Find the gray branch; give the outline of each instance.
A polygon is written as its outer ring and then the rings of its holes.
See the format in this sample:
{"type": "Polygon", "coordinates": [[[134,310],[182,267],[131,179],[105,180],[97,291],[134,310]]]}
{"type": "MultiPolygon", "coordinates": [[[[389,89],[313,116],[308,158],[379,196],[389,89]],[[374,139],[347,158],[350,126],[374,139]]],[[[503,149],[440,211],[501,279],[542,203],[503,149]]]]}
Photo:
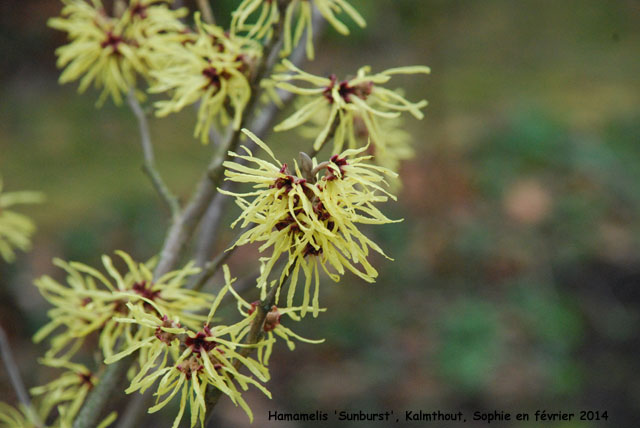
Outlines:
{"type": "Polygon", "coordinates": [[[19,401],[22,403],[29,413],[29,415],[39,427],[42,427],[43,425],[33,407],[24,383],[20,374],[18,365],[17,365],[12,353],[10,344],[3,328],[0,325],[0,354],[11,383],[15,391],[19,401]]]}
{"type": "Polygon", "coordinates": [[[127,97],[128,102],[132,110],[138,121],[144,158],[143,167],[144,172],[148,175],[153,185],[158,193],[166,204],[173,218],[177,217],[180,211],[178,200],[172,193],[168,187],[164,182],[156,167],[153,146],[150,135],[148,122],[145,114],[134,94],[131,90],[127,97]]]}
{"type": "Polygon", "coordinates": [[[107,403],[113,396],[116,389],[125,375],[127,370],[135,358],[135,354],[107,366],[98,383],[92,390],[81,409],[74,422],[73,428],[89,428],[96,427],[107,403]]]}

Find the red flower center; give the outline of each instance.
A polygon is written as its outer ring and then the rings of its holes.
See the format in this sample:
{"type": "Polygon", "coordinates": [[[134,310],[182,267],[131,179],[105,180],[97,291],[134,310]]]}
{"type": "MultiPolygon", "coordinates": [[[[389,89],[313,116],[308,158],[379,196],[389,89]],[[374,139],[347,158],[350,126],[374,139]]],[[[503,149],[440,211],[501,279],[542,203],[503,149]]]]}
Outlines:
{"type": "MultiPolygon", "coordinates": [[[[339,158],[338,155],[334,155],[330,158],[330,162],[331,162],[337,166],[338,166],[341,176],[344,176],[345,172],[343,167],[349,164],[345,158],[339,158]]],[[[326,178],[326,180],[330,181],[336,179],[337,177],[331,169],[327,168],[328,175],[327,173],[326,178]]]]}
{"type": "Polygon", "coordinates": [[[347,80],[343,80],[343,81],[338,84],[336,76],[333,74],[329,76],[331,83],[324,89],[323,94],[332,104],[334,100],[332,94],[333,88],[338,85],[338,93],[345,102],[350,103],[352,94],[364,100],[371,94],[373,87],[373,81],[365,82],[355,86],[351,86],[347,80]]]}
{"type": "Polygon", "coordinates": [[[165,314],[162,319],[162,323],[161,326],[157,327],[154,334],[156,338],[157,338],[161,341],[171,347],[171,342],[175,339],[176,335],[162,330],[162,327],[169,328],[179,328],[180,324],[173,321],[168,318],[165,314]]]}
{"type": "Polygon", "coordinates": [[[146,281],[140,281],[142,282],[137,282],[133,284],[132,289],[133,291],[143,297],[153,301],[154,300],[159,297],[160,290],[152,291],[152,284],[149,284],[149,288],[146,281]]]}
{"type": "Polygon", "coordinates": [[[77,373],[77,374],[81,380],[82,383],[88,386],[89,389],[92,389],[94,385],[93,384],[92,377],[91,373],[77,373]]]}
{"type": "Polygon", "coordinates": [[[199,354],[203,350],[207,352],[211,351],[215,347],[216,343],[215,341],[207,341],[206,338],[212,336],[212,333],[208,326],[204,326],[203,330],[197,333],[195,337],[190,337],[190,336],[185,339],[185,345],[192,348],[192,350],[195,354],[199,354]]]}
{"type": "Polygon", "coordinates": [[[140,3],[138,3],[132,8],[131,12],[132,16],[137,16],[143,19],[147,18],[147,6],[144,5],[140,3]]]}
{"type": "Polygon", "coordinates": [[[106,39],[101,42],[101,46],[102,48],[106,48],[110,46],[113,49],[114,53],[119,53],[118,48],[119,44],[124,41],[122,37],[114,35],[110,30],[107,34],[107,35],[106,39]]]}
{"type": "Polygon", "coordinates": [[[209,81],[205,86],[204,89],[208,89],[209,87],[214,86],[219,90],[221,86],[221,79],[228,79],[231,77],[228,72],[224,71],[220,73],[215,67],[208,67],[203,70],[202,73],[209,81]]]}

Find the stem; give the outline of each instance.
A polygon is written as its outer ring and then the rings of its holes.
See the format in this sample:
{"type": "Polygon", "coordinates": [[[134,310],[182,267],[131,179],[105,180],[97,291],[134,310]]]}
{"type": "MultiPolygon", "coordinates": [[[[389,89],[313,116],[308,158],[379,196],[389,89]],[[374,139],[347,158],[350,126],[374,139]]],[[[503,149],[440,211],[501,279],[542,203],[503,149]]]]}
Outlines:
{"type": "MultiPolygon", "coordinates": [[[[286,276],[280,282],[278,286],[273,286],[267,295],[257,307],[256,316],[252,322],[251,328],[245,341],[245,345],[253,345],[259,342],[262,338],[264,325],[267,315],[276,301],[279,291],[286,283],[290,276],[292,265],[287,268],[286,276]]],[[[205,428],[210,421],[213,414],[213,410],[223,394],[219,389],[209,386],[205,394],[206,411],[205,422],[205,428]]],[[[244,357],[249,356],[255,348],[248,346],[243,348],[239,353],[244,357]]],[[[240,360],[236,360],[233,365],[237,370],[241,364],[240,360]]]]}
{"type": "Polygon", "coordinates": [[[195,291],[200,291],[210,278],[217,272],[220,267],[230,256],[237,247],[233,247],[233,248],[223,251],[214,259],[206,264],[202,272],[194,285],[192,289],[195,291]]]}
{"type": "Polygon", "coordinates": [[[3,328],[0,325],[0,355],[3,361],[11,383],[17,395],[19,402],[23,404],[29,414],[29,416],[38,427],[42,427],[43,425],[32,405],[24,383],[20,374],[18,365],[17,365],[12,353],[10,344],[3,328]]]}
{"type": "MultiPolygon", "coordinates": [[[[247,121],[247,117],[252,117],[258,100],[261,94],[260,82],[269,69],[271,69],[277,59],[278,48],[281,42],[284,23],[282,18],[274,25],[273,36],[265,47],[261,61],[251,82],[252,95],[245,108],[245,113],[239,129],[233,131],[225,144],[224,157],[214,157],[211,161],[205,174],[201,179],[194,194],[182,213],[177,217],[169,230],[160,256],[160,260],[154,272],[156,278],[170,271],[177,262],[185,247],[206,211],[208,205],[217,200],[224,201],[226,198],[216,198],[217,188],[222,183],[224,171],[223,163],[231,158],[227,151],[234,151],[240,142],[241,129],[247,121]]],[[[126,423],[119,426],[125,428],[135,423],[137,408],[146,403],[145,397],[139,400],[135,400],[132,409],[127,409],[125,413],[129,416],[126,423]]],[[[277,114],[277,109],[274,107],[267,110],[252,123],[263,123],[266,128],[277,114]]],[[[263,315],[262,324],[271,306],[270,304],[263,315]]],[[[273,287],[272,292],[272,301],[275,300],[275,289],[280,287],[273,287]]],[[[223,263],[226,256],[218,263],[223,263]]]]}
{"type": "Polygon", "coordinates": [[[197,3],[198,7],[201,12],[204,19],[206,23],[213,25],[215,25],[216,24],[214,16],[208,0],[197,0],[197,3]]]}
{"type": "MultiPolygon", "coordinates": [[[[253,114],[261,94],[260,82],[276,62],[283,33],[286,2],[279,3],[281,20],[274,24],[273,35],[263,50],[262,58],[250,83],[252,91],[251,96],[245,108],[245,113],[239,128],[231,133],[222,156],[215,156],[211,161],[206,172],[200,180],[192,197],[182,212],[178,210],[174,216],[162,249],[160,253],[160,259],[154,273],[154,278],[158,278],[168,272],[175,266],[199,223],[217,192],[217,188],[222,182],[224,170],[223,163],[231,158],[227,152],[235,150],[240,140],[242,128],[253,114]]],[[[108,397],[113,394],[119,380],[125,372],[131,361],[127,358],[110,365],[105,372],[98,386],[91,392],[77,418],[74,428],[90,428],[106,403],[108,397]]],[[[135,108],[136,103],[132,103],[132,108],[139,120],[146,160],[151,155],[151,162],[144,161],[154,167],[150,142],[143,129],[146,119],[140,109],[135,108]]],[[[126,423],[135,423],[137,410],[147,399],[135,400],[133,407],[125,412],[129,417],[126,423]]],[[[213,15],[207,16],[210,8],[207,0],[197,0],[206,22],[213,23],[213,15]]],[[[272,300],[275,300],[275,290],[271,291],[267,298],[273,294],[272,300]]],[[[270,306],[263,315],[262,324],[270,306]]],[[[150,175],[155,184],[154,175],[150,175]]],[[[261,315],[260,310],[256,319],[261,315]]],[[[150,168],[151,172],[156,168],[150,168]]]]}
{"type": "MultiPolygon", "coordinates": [[[[237,248],[237,246],[233,247],[223,251],[212,260],[205,265],[202,272],[193,286],[192,289],[196,291],[200,291],[209,279],[218,271],[221,266],[231,255],[237,248]]],[[[249,226],[242,228],[232,242],[236,242],[241,236],[251,228],[251,224],[249,226]]]]}
{"type": "Polygon", "coordinates": [[[107,366],[98,383],[92,390],[77,416],[74,422],[73,428],[92,428],[96,426],[100,416],[108,400],[113,396],[114,392],[135,357],[132,355],[107,366]]]}
{"type": "Polygon", "coordinates": [[[177,199],[172,193],[168,187],[164,182],[155,165],[155,159],[148,122],[145,114],[134,94],[132,89],[128,94],[127,99],[132,110],[138,121],[144,158],[143,169],[150,179],[156,190],[166,204],[173,218],[177,217],[180,211],[180,207],[177,199]]]}

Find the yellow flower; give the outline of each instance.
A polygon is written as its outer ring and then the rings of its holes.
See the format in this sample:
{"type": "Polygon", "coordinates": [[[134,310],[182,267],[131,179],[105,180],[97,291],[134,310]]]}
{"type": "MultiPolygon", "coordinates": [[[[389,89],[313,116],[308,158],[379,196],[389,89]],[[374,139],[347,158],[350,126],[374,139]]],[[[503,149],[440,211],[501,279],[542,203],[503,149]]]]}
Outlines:
{"type": "Polygon", "coordinates": [[[276,87],[305,97],[305,104],[292,115],[276,126],[273,130],[280,131],[289,130],[305,123],[318,115],[326,117],[326,122],[314,140],[314,148],[318,151],[329,134],[335,127],[334,142],[334,154],[342,151],[346,141],[349,147],[355,147],[357,121],[362,121],[369,137],[377,146],[387,146],[388,134],[381,130],[380,120],[397,118],[402,112],[407,111],[418,119],[423,119],[423,113],[419,110],[428,104],[425,100],[415,103],[408,101],[397,92],[380,86],[397,74],[430,73],[430,68],[422,66],[414,66],[394,68],[375,74],[370,74],[370,67],[361,67],[354,79],[339,81],[334,74],[327,78],[317,76],[304,72],[287,60],[282,62],[292,73],[273,74],[272,79],[276,81],[276,87]],[[301,87],[291,83],[296,81],[305,82],[309,87],[301,87]],[[328,116],[325,112],[329,109],[328,116]]]}
{"type": "Polygon", "coordinates": [[[0,401],[0,427],[5,428],[38,428],[39,426],[35,418],[28,409],[22,406],[18,409],[0,401]]]}
{"type": "Polygon", "coordinates": [[[48,384],[42,386],[31,388],[30,392],[34,396],[42,396],[40,406],[43,415],[49,415],[54,408],[59,409],[64,408],[65,420],[71,424],[81,407],[89,391],[94,387],[98,380],[85,366],[67,361],[47,358],[40,361],[44,365],[52,367],[63,368],[67,371],[48,384]]]}
{"type": "Polygon", "coordinates": [[[269,378],[268,370],[259,362],[238,352],[236,348],[244,346],[238,339],[238,334],[250,323],[247,319],[230,326],[220,325],[210,326],[217,308],[232,282],[229,271],[225,264],[224,271],[226,284],[213,302],[206,321],[201,329],[196,330],[183,327],[178,318],[170,319],[160,311],[156,314],[150,314],[128,303],[130,317],[117,318],[118,322],[129,323],[155,331],[154,335],[134,343],[121,352],[105,360],[107,365],[137,351],[145,358],[140,358],[140,369],[126,390],[127,394],[137,391],[143,393],[159,380],[155,394],[157,403],[149,409],[149,414],[161,409],[176,396],[180,393],[180,407],[172,427],[178,427],[186,409],[188,403],[191,415],[191,428],[199,423],[203,427],[206,408],[204,397],[208,386],[215,387],[230,398],[234,404],[241,406],[252,420],[253,416],[250,408],[242,397],[240,390],[247,390],[249,385],[253,385],[271,398],[269,391],[264,388],[260,382],[266,382],[269,378]],[[255,378],[238,372],[241,366],[247,367],[255,378]]]}
{"type": "Polygon", "coordinates": [[[172,0],[129,0],[129,4],[122,17],[127,24],[127,34],[132,40],[136,40],[141,47],[146,47],[150,44],[152,45],[161,43],[165,43],[169,40],[180,40],[180,35],[188,29],[179,19],[184,18],[188,13],[187,8],[171,9],[172,0]]]}
{"type": "MultiPolygon", "coordinates": [[[[35,410],[30,410],[21,404],[19,408],[15,408],[0,401],[0,428],[45,428],[45,426],[53,428],[72,428],[73,422],[73,418],[68,415],[68,406],[61,405],[56,409],[58,413],[54,420],[45,425],[41,422],[48,419],[47,414],[37,408],[37,415],[33,413],[35,410]]],[[[117,412],[112,412],[95,428],[107,428],[117,419],[117,412]]]]}
{"type": "Polygon", "coordinates": [[[101,257],[109,278],[90,266],[75,262],[68,263],[58,259],[54,260],[54,264],[68,272],[67,284],[62,284],[47,275],[34,281],[41,293],[54,307],[47,313],[52,320],[40,329],[33,338],[37,342],[52,334],[51,348],[45,356],[66,359],[77,351],[86,336],[94,332],[99,332],[99,344],[105,357],[111,356],[119,339],[129,342],[145,335],[150,336],[154,334],[152,329],[132,329],[130,324],[118,322],[113,318],[129,314],[129,303],[151,313],[161,311],[172,316],[179,316],[184,324],[195,327],[201,325],[205,318],[196,312],[208,310],[213,299],[210,295],[193,291],[184,287],[188,279],[200,271],[190,263],[182,269],[167,273],[154,282],[150,264],[136,263],[124,252],[116,251],[128,268],[123,276],[113,265],[113,261],[107,256],[101,257]]]}
{"type": "Polygon", "coordinates": [[[334,155],[331,160],[310,166],[303,176],[298,165],[292,173],[286,164],[281,164],[266,145],[248,130],[243,130],[255,143],[269,154],[275,164],[254,157],[251,151],[244,147],[246,154],[242,155],[231,152],[232,156],[254,165],[247,166],[234,162],[225,162],[227,180],[244,183],[253,183],[254,191],[246,193],[221,192],[234,196],[242,212],[232,227],[240,222],[249,229],[239,237],[234,246],[255,242],[263,242],[259,249],[260,253],[272,247],[271,256],[262,258],[261,273],[258,280],[262,298],[266,296],[269,276],[279,258],[284,254],[288,262],[280,277],[282,283],[287,275],[291,278],[287,298],[287,306],[292,307],[301,268],[305,278],[300,314],[304,317],[310,304],[316,317],[319,310],[319,266],[336,282],[347,269],[368,282],[374,282],[377,272],[367,259],[370,249],[384,255],[382,249],[358,230],[357,224],[381,224],[393,222],[381,213],[374,205],[394,197],[384,190],[385,176],[396,176],[393,172],[367,162],[371,156],[359,156],[367,147],[334,155]],[[311,297],[311,282],[316,285],[311,297]],[[325,175],[318,179],[318,174],[323,171],[325,175]],[[329,266],[338,273],[329,272],[329,266]]]}
{"type": "Polygon", "coordinates": [[[24,251],[28,251],[31,246],[31,237],[35,230],[35,225],[28,217],[8,209],[15,205],[37,203],[41,202],[45,199],[41,193],[24,191],[3,193],[3,183],[0,177],[0,255],[6,262],[11,262],[15,260],[15,254],[14,249],[18,249],[24,251]]]}
{"type": "Polygon", "coordinates": [[[94,1],[91,5],[82,0],[63,0],[65,6],[62,12],[62,18],[49,19],[49,26],[68,33],[70,43],[57,49],[58,60],[57,64],[59,68],[65,68],[59,80],[62,84],[80,79],[79,92],[84,92],[92,82],[99,89],[103,89],[98,102],[100,106],[109,94],[117,105],[122,102],[122,95],[135,86],[136,73],[144,74],[146,70],[131,40],[126,39],[123,22],[106,15],[104,8],[99,0],[94,1]]]}
{"type": "Polygon", "coordinates": [[[122,102],[122,95],[127,93],[136,86],[136,74],[147,77],[149,68],[144,58],[149,52],[151,44],[162,44],[154,39],[163,39],[183,28],[178,19],[186,14],[186,9],[172,11],[165,1],[141,0],[131,1],[127,9],[118,17],[109,16],[100,0],[91,0],[90,4],[84,0],[63,0],[62,17],[50,19],[48,23],[52,28],[67,32],[70,43],[57,49],[58,60],[57,64],[59,68],[65,68],[59,79],[60,83],[66,83],[80,79],[79,92],[83,92],[93,83],[95,87],[103,90],[96,104],[101,105],[109,95],[117,105],[122,102]]]}
{"type": "Polygon", "coordinates": [[[246,105],[251,95],[251,88],[248,79],[253,72],[262,51],[259,44],[248,39],[226,34],[222,28],[202,23],[200,17],[196,14],[197,35],[187,35],[187,41],[183,44],[171,43],[157,50],[157,55],[163,63],[163,68],[150,72],[156,82],[148,91],[155,93],[169,92],[172,99],[156,102],[157,116],[163,116],[182,110],[185,106],[199,102],[197,123],[194,135],[205,143],[209,141],[209,130],[216,119],[227,121],[230,114],[234,128],[238,129],[246,105]]]}
{"type": "MultiPolygon", "coordinates": [[[[280,19],[281,13],[277,0],[244,0],[233,14],[231,29],[233,33],[247,32],[247,37],[254,37],[258,39],[271,36],[272,27],[280,19]]],[[[293,47],[299,43],[305,29],[307,29],[306,50],[308,59],[313,59],[314,55],[312,25],[312,0],[290,0],[286,6],[284,26],[284,42],[281,56],[288,56],[292,51],[293,47]]],[[[313,0],[313,4],[317,7],[322,16],[341,34],[349,35],[349,28],[335,16],[344,12],[361,27],[365,27],[366,23],[360,14],[345,0],[313,0]]]]}

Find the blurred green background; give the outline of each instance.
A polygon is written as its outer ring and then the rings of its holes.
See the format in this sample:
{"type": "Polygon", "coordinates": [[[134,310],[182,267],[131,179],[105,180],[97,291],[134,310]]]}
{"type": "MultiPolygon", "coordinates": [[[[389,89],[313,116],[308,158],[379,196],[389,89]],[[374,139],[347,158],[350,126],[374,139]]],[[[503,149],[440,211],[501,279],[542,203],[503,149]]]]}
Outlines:
{"type": "MultiPolygon", "coordinates": [[[[375,71],[400,65],[431,65],[432,75],[393,78],[412,100],[429,99],[424,121],[406,120],[419,154],[402,169],[404,185],[397,203],[384,206],[384,212],[405,222],[368,230],[395,261],[374,257],[381,277],[371,286],[350,275],[337,285],[324,277],[321,303],[330,309],[322,316],[289,326],[306,337],[328,339],[324,345],[300,345],[294,353],[281,346],[271,360],[273,401],[253,392],[248,394],[258,426],[267,426],[267,410],[288,412],[345,410],[394,411],[402,418],[405,410],[465,411],[470,428],[473,410],[546,411],[607,410],[609,421],[546,423],[545,427],[637,427],[640,420],[640,372],[638,368],[640,308],[640,2],[636,0],[518,0],[352,0],[369,24],[346,39],[329,29],[317,50],[317,59],[304,67],[314,73],[346,75],[369,63],[375,71]]],[[[31,284],[34,277],[44,274],[62,277],[49,263],[54,256],[98,265],[100,255],[121,248],[145,260],[160,249],[168,218],[142,171],[137,125],[127,107],[95,108],[96,92],[78,97],[75,84],[58,86],[54,52],[65,36],[45,27],[46,20],[60,12],[57,0],[3,1],[0,5],[0,170],[7,190],[41,190],[49,196],[46,205],[22,209],[39,224],[33,250],[12,265],[0,264],[0,323],[7,329],[28,386],[44,383],[56,374],[35,364],[45,346],[31,344],[30,337],[45,320],[47,305],[31,284]]],[[[212,151],[192,138],[194,112],[188,111],[151,123],[160,169],[172,188],[187,199],[212,151]]],[[[226,400],[217,411],[218,427],[246,426],[244,413],[226,400]]],[[[295,133],[270,136],[275,152],[285,157],[300,150],[295,133]]],[[[232,272],[241,272],[255,261],[252,248],[231,257],[232,272]]],[[[0,398],[16,402],[4,369],[0,370],[0,398]]],[[[218,15],[238,2],[213,1],[218,15]]],[[[226,230],[217,249],[222,250],[236,233],[226,230]]],[[[170,419],[149,419],[148,426],[165,426],[170,419]]],[[[369,426],[347,421],[338,426],[369,426]]],[[[226,226],[237,212],[229,212],[226,226]]]]}

